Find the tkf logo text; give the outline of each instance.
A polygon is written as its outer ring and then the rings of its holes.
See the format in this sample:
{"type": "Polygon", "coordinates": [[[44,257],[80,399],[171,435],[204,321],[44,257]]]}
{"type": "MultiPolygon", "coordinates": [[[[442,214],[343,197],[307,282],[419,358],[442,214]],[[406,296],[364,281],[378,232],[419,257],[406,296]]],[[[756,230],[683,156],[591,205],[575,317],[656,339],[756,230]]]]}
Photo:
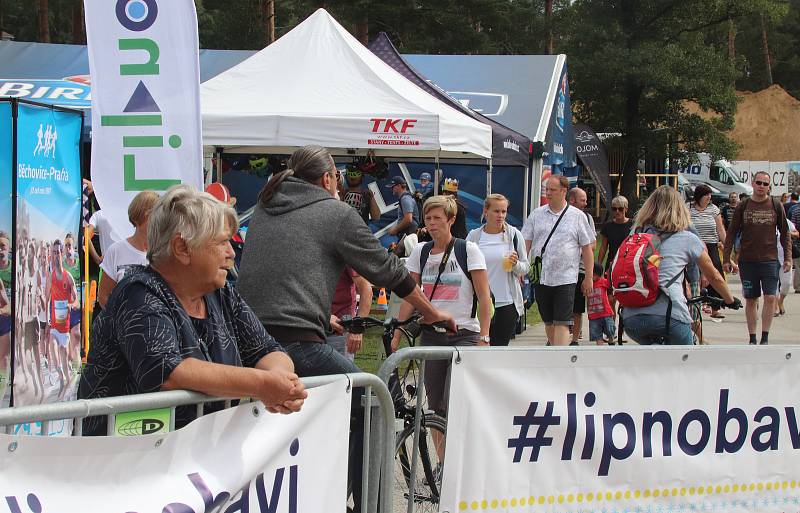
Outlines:
{"type": "Polygon", "coordinates": [[[367,139],[368,145],[388,145],[411,146],[418,146],[421,142],[417,139],[412,139],[413,133],[409,130],[414,128],[418,120],[417,119],[387,118],[371,118],[372,125],[371,132],[376,135],[374,139],[367,139]]]}
{"type": "MultiPolygon", "coordinates": [[[[729,406],[730,389],[720,389],[715,427],[708,412],[700,409],[689,410],[678,419],[666,411],[646,411],[639,420],[626,412],[602,413],[600,437],[601,456],[598,471],[599,476],[608,476],[612,460],[622,461],[633,456],[639,444],[642,458],[652,458],[654,454],[654,443],[659,446],[662,457],[671,457],[673,453],[673,442],[677,440],[677,446],[685,455],[694,456],[701,454],[713,443],[713,451],[718,454],[729,454],[751,449],[756,452],[778,451],[782,422],[785,418],[792,449],[800,450],[800,432],[795,406],[785,406],[782,411],[772,406],[762,406],[750,417],[743,409],[729,406]],[[756,427],[750,431],[751,418],[756,427]],[[658,426],[655,439],[652,431],[658,426]],[[614,439],[615,430],[623,436],[618,436],[614,439]]],[[[555,401],[530,402],[526,414],[513,417],[512,424],[519,429],[517,436],[508,439],[507,447],[512,450],[512,462],[519,463],[528,449],[530,462],[538,462],[542,451],[553,445],[553,437],[547,435],[550,428],[562,426],[562,416],[555,413],[555,401]]],[[[596,414],[587,412],[581,420],[578,415],[577,394],[571,393],[565,397],[566,428],[561,449],[561,461],[570,461],[576,457],[575,446],[579,430],[583,435],[583,445],[579,455],[581,460],[592,460],[596,443],[596,414]]],[[[597,400],[594,392],[587,392],[582,399],[586,408],[592,408],[597,400]]]]}
{"type": "MultiPolygon", "coordinates": [[[[158,77],[160,70],[158,61],[160,54],[159,44],[151,38],[132,37],[118,39],[117,46],[120,51],[136,50],[145,52],[147,59],[137,63],[119,64],[119,77],[130,78],[129,82],[133,91],[120,115],[102,115],[101,125],[107,127],[158,127],[163,125],[163,116],[159,106],[145,83],[144,77],[158,77]]],[[[137,179],[136,174],[136,151],[159,149],[164,152],[164,136],[154,133],[147,135],[122,135],[122,146],[127,150],[123,155],[123,187],[125,191],[164,190],[181,182],[177,179],[137,179]]],[[[115,9],[116,19],[123,28],[131,32],[131,35],[145,31],[155,23],[158,15],[158,4],[156,0],[117,0],[115,9]]],[[[168,137],[168,145],[173,148],[180,148],[182,141],[180,135],[174,134],[168,137]]]]}
{"type": "Polygon", "coordinates": [[[414,127],[418,119],[404,119],[382,118],[371,118],[370,120],[373,124],[371,131],[374,133],[400,133],[405,134],[409,129],[414,127]],[[402,122],[399,131],[397,125],[402,122]]]}

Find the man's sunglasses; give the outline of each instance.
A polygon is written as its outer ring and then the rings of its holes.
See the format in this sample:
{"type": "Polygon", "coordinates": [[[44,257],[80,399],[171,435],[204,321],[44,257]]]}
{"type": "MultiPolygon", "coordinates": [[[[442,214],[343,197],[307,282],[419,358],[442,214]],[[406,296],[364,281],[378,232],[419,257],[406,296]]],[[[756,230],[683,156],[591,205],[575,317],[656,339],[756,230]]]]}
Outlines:
{"type": "Polygon", "coordinates": [[[770,182],[768,182],[756,180],[753,183],[760,186],[768,187],[771,185],[770,182]]]}

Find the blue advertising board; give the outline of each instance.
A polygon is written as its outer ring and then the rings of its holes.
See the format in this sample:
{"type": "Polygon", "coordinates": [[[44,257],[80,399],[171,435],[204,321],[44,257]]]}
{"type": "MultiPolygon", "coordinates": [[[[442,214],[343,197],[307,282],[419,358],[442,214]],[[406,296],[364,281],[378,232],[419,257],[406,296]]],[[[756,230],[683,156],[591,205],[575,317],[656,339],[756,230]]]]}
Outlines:
{"type": "Polygon", "coordinates": [[[506,222],[511,225],[521,229],[524,222],[524,209],[525,175],[528,170],[524,168],[513,166],[498,166],[493,168],[492,173],[492,192],[504,195],[509,201],[508,211],[507,215],[506,222]]]}
{"type": "MultiPolygon", "coordinates": [[[[458,199],[466,208],[466,219],[467,229],[470,230],[480,226],[487,183],[486,166],[445,164],[440,166],[442,171],[442,181],[447,178],[458,180],[458,199]]],[[[389,205],[398,201],[386,186],[390,181],[392,176],[403,174],[398,163],[391,163],[386,178],[377,181],[384,203],[389,205]]],[[[415,189],[420,186],[420,175],[425,171],[433,176],[435,165],[432,163],[404,163],[415,189]]],[[[370,223],[370,227],[374,233],[397,219],[397,209],[392,209],[382,215],[381,219],[370,223]]],[[[382,236],[380,241],[386,246],[398,239],[394,236],[382,236]]],[[[366,177],[365,186],[376,180],[371,177],[366,177]]]]}
{"type": "Polygon", "coordinates": [[[572,124],[572,117],[567,69],[565,64],[560,75],[549,125],[546,151],[548,155],[544,161],[544,165],[550,165],[553,174],[562,174],[568,177],[573,181],[577,181],[577,172],[574,142],[574,132],[572,124]]]}
{"type": "MultiPolygon", "coordinates": [[[[79,258],[76,250],[81,209],[80,138],[82,122],[80,113],[19,102],[17,115],[16,206],[16,229],[15,254],[21,267],[15,290],[15,321],[23,328],[15,337],[25,337],[17,346],[24,349],[14,357],[14,406],[45,403],[74,399],[80,365],[80,286],[79,258]],[[50,349],[43,354],[41,347],[50,349]]],[[[62,422],[50,426],[51,435],[67,429],[62,422]]]]}

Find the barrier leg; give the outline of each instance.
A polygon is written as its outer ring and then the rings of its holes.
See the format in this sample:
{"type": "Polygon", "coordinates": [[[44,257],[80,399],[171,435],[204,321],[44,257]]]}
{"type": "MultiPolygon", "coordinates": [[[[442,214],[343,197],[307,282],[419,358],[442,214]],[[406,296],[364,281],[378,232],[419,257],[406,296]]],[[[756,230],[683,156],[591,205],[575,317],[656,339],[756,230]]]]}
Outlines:
{"type": "MultiPolygon", "coordinates": [[[[370,450],[368,459],[365,456],[365,475],[368,475],[370,482],[374,484],[368,488],[364,488],[368,493],[367,511],[371,512],[377,511],[379,494],[379,484],[384,477],[381,474],[381,461],[383,456],[379,450],[370,450]]],[[[383,447],[384,439],[383,432],[380,423],[376,422],[371,422],[365,432],[365,438],[368,437],[370,448],[378,448],[383,447]]],[[[380,405],[373,401],[371,411],[381,419],[382,414],[380,405]]]]}
{"type": "Polygon", "coordinates": [[[364,409],[363,430],[364,435],[362,442],[363,446],[362,461],[362,478],[361,509],[363,513],[367,512],[372,513],[378,505],[376,500],[374,504],[371,500],[372,490],[370,486],[370,474],[369,470],[371,437],[371,431],[372,387],[366,384],[364,396],[362,400],[364,409]]]}
{"type": "Polygon", "coordinates": [[[422,399],[424,392],[425,362],[420,360],[419,373],[419,380],[417,388],[417,398],[415,406],[415,410],[414,427],[409,485],[409,495],[407,507],[407,513],[412,513],[414,503],[416,483],[415,477],[416,477],[419,447],[419,441],[422,413],[422,399]]]}

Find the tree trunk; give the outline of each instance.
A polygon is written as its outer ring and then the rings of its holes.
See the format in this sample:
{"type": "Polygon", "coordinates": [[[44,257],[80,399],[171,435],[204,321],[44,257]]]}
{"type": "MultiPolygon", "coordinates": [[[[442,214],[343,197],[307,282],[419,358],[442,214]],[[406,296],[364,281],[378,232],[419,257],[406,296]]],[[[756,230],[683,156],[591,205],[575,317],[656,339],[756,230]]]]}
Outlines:
{"type": "Polygon", "coordinates": [[[83,5],[82,0],[75,0],[72,7],[72,43],[77,45],[86,44],[84,24],[83,5]]]}
{"type": "Polygon", "coordinates": [[[263,18],[265,22],[265,31],[266,37],[265,46],[269,45],[275,41],[275,23],[274,0],[264,0],[263,7],[263,18]]]}
{"type": "Polygon", "coordinates": [[[359,22],[356,25],[356,37],[363,45],[367,46],[369,43],[369,29],[368,16],[366,12],[363,12],[363,15],[359,22]]]}
{"type": "Polygon", "coordinates": [[[768,44],[766,25],[765,19],[763,15],[761,17],[762,45],[763,47],[764,60],[766,68],[767,75],[767,79],[769,86],[773,85],[773,80],[771,66],[771,62],[768,44]]]}
{"type": "MultiPolygon", "coordinates": [[[[641,139],[641,133],[639,125],[641,97],[643,93],[642,87],[635,83],[633,76],[627,75],[625,82],[625,105],[623,137],[624,160],[621,181],[621,194],[628,199],[632,211],[638,210],[639,202],[637,191],[637,168],[641,139]]],[[[617,7],[619,19],[623,30],[627,37],[626,44],[628,51],[632,51],[634,45],[631,39],[636,30],[636,21],[634,17],[635,8],[632,0],[621,0],[617,7]]]]}
{"type": "Polygon", "coordinates": [[[632,211],[638,210],[639,202],[637,191],[638,172],[637,168],[640,142],[639,117],[639,108],[641,93],[641,89],[630,84],[626,88],[626,94],[624,139],[624,157],[621,181],[621,194],[628,199],[632,211]]]}
{"type": "Polygon", "coordinates": [[[50,42],[49,19],[49,11],[48,0],[38,0],[38,42],[48,43],[50,42]]]}
{"type": "Polygon", "coordinates": [[[728,19],[728,56],[729,60],[733,61],[736,57],[736,49],[735,45],[736,31],[736,27],[734,19],[728,19]]]}
{"type": "Polygon", "coordinates": [[[552,26],[552,22],[553,0],[545,0],[545,23],[547,34],[546,36],[547,38],[545,46],[545,55],[552,55],[554,51],[554,46],[552,26]]]}

